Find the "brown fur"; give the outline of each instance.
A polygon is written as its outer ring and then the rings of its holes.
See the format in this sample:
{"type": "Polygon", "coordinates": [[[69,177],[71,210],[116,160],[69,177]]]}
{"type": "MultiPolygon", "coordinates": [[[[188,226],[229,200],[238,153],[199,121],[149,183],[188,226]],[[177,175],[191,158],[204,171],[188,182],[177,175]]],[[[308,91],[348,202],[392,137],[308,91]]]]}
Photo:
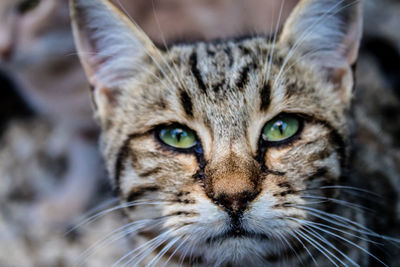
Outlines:
{"type": "MultiPolygon", "coordinates": [[[[195,246],[194,257],[200,258],[204,264],[229,265],[269,264],[296,265],[298,259],[293,256],[285,260],[287,243],[301,248],[299,258],[309,263],[315,261],[322,266],[330,262],[365,264],[371,254],[366,239],[372,235],[361,230],[368,220],[362,211],[354,212],[348,198],[342,193],[341,186],[346,186],[350,136],[350,111],[354,84],[352,66],[356,60],[361,32],[361,7],[356,1],[304,0],[296,7],[287,21],[277,42],[261,37],[216,42],[173,45],[165,51],[158,50],[146,35],[108,1],[71,0],[71,6],[74,32],[83,65],[94,88],[94,100],[97,106],[96,115],[102,126],[102,148],[110,174],[123,203],[133,200],[159,201],[163,203],[126,210],[130,220],[149,219],[162,222],[161,229],[151,229],[155,238],[161,238],[159,246],[166,246],[159,253],[173,249],[184,258],[188,255],[181,246],[195,246]],[[293,137],[282,143],[270,143],[263,141],[261,134],[264,125],[281,114],[293,114],[299,121],[300,129],[293,137]],[[177,124],[183,125],[195,131],[198,140],[195,148],[183,151],[172,148],[160,141],[157,135],[160,127],[177,124]],[[337,242],[338,235],[328,231],[320,226],[346,234],[352,237],[337,242]],[[342,243],[352,244],[351,249],[342,243]],[[334,206],[330,202],[343,204],[334,206]],[[352,227],[345,226],[351,221],[352,227]]],[[[133,257],[127,262],[136,264],[145,259],[133,257]]],[[[163,254],[159,254],[161,262],[170,260],[163,254]]],[[[160,259],[149,257],[150,264],[160,259]]],[[[145,251],[150,255],[157,247],[145,251]]]]}

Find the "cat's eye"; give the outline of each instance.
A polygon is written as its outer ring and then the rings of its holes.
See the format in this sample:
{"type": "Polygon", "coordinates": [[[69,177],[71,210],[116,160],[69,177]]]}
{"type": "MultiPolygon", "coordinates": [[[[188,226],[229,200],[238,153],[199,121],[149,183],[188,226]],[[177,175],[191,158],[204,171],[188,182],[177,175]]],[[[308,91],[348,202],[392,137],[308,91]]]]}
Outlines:
{"type": "Polygon", "coordinates": [[[191,130],[183,126],[171,125],[173,126],[167,126],[163,127],[160,129],[158,134],[161,141],[167,145],[173,147],[173,148],[184,149],[188,149],[194,147],[197,143],[196,135],[195,135],[194,131],[191,130]]]}
{"type": "Polygon", "coordinates": [[[18,4],[17,9],[20,14],[24,14],[34,9],[40,4],[40,0],[24,0],[18,4]]]}
{"type": "Polygon", "coordinates": [[[293,115],[289,114],[281,114],[267,123],[264,128],[262,133],[262,137],[265,141],[270,142],[277,142],[286,140],[293,136],[298,132],[300,127],[300,123],[299,118],[293,115]]]}

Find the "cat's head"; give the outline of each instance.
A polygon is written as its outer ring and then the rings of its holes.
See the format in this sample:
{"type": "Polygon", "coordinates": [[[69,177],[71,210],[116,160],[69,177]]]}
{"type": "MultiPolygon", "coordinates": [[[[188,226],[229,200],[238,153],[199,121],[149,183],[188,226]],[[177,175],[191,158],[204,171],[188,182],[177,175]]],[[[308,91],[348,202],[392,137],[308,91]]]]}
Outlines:
{"type": "Polygon", "coordinates": [[[131,204],[125,211],[131,219],[148,226],[145,236],[181,255],[189,253],[206,262],[220,264],[237,263],[257,263],[271,261],[291,250],[286,243],[301,245],[303,226],[316,220],[329,207],[324,200],[335,197],[338,192],[335,188],[344,174],[349,136],[348,117],[354,81],[352,67],[356,60],[361,32],[361,13],[358,1],[348,0],[302,0],[293,11],[277,39],[258,37],[210,43],[201,43],[175,45],[166,50],[159,50],[134,23],[106,0],[71,0],[74,33],[81,60],[92,85],[95,113],[102,126],[102,146],[109,173],[123,203],[131,204]]]}

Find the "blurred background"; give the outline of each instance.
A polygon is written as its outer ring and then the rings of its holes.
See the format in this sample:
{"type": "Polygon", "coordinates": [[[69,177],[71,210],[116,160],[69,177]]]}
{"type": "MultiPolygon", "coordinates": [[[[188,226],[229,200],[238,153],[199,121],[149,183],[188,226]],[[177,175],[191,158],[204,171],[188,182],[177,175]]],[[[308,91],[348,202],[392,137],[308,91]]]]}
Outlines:
{"type": "MultiPolygon", "coordinates": [[[[112,212],[91,223],[74,228],[79,219],[116,204],[97,146],[98,128],[92,117],[89,89],[75,51],[69,21],[68,0],[0,0],[0,266],[71,266],[81,259],[88,266],[108,266],[120,255],[126,251],[128,241],[123,238],[96,249],[93,253],[81,254],[101,237],[124,224],[125,220],[120,212],[112,212]]],[[[361,169],[361,176],[369,181],[366,185],[372,186],[390,200],[391,209],[382,209],[383,215],[392,218],[391,227],[383,229],[387,235],[398,235],[400,180],[400,3],[396,0],[364,0],[365,24],[364,34],[357,71],[358,83],[353,113],[356,119],[353,163],[361,169]]],[[[269,35],[280,27],[298,0],[177,0],[115,0],[116,5],[130,15],[156,43],[162,45],[176,41],[206,40],[258,34],[269,35]],[[277,20],[281,9],[281,21],[277,20]]]]}

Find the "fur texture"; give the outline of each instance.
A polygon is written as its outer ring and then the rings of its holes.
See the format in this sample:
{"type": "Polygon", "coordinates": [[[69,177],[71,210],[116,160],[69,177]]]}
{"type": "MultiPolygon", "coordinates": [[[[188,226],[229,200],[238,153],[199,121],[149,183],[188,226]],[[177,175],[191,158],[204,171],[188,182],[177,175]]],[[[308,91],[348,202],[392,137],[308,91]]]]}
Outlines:
{"type": "Polygon", "coordinates": [[[147,249],[140,258],[135,254],[121,258],[117,263],[137,264],[148,259],[150,264],[180,259],[188,263],[222,266],[269,265],[295,266],[299,263],[366,265],[370,257],[380,262],[369,250],[368,239],[376,235],[365,228],[367,217],[349,201],[347,193],[349,144],[350,138],[350,113],[354,82],[352,68],[357,56],[361,32],[361,7],[359,1],[302,0],[288,19],[278,40],[258,37],[217,42],[174,45],[165,51],[158,50],[144,34],[114,6],[106,1],[92,0],[88,1],[72,0],[71,5],[74,34],[83,65],[92,84],[97,116],[102,126],[102,148],[109,172],[122,202],[128,206],[126,213],[132,221],[149,220],[153,222],[136,231],[148,235],[147,249]],[[301,122],[301,129],[295,137],[278,145],[262,143],[261,131],[266,123],[279,115],[288,113],[296,115],[301,122]],[[175,150],[162,143],[157,137],[159,126],[181,124],[197,132],[198,144],[192,150],[184,151],[175,150]],[[155,257],[149,255],[158,248],[160,252],[155,257]]]}
{"type": "MultiPolygon", "coordinates": [[[[71,266],[79,262],[87,266],[107,266],[117,262],[142,265],[150,263],[182,265],[263,265],[284,266],[313,265],[313,258],[321,266],[334,265],[328,258],[340,265],[382,266],[370,253],[390,266],[398,266],[398,247],[394,238],[399,236],[399,161],[398,118],[400,104],[396,83],[396,48],[391,43],[392,38],[376,38],[376,28],[369,26],[359,67],[358,84],[351,117],[350,107],[352,78],[343,67],[352,62],[357,43],[339,42],[343,50],[309,54],[318,42],[309,42],[298,48],[279,75],[291,47],[286,44],[301,39],[298,30],[292,32],[287,25],[276,46],[267,38],[251,38],[233,41],[179,45],[171,47],[169,51],[155,51],[154,60],[143,55],[143,72],[133,68],[134,77],[116,87],[94,84],[98,94],[97,116],[103,124],[103,141],[110,172],[115,188],[119,188],[122,204],[114,209],[125,207],[131,223],[111,212],[90,224],[81,226],[67,235],[43,223],[57,212],[39,216],[33,208],[36,200],[60,187],[60,182],[52,180],[68,171],[70,167],[60,155],[75,148],[69,145],[65,129],[56,130],[41,121],[14,123],[4,135],[0,149],[2,179],[0,236],[3,241],[0,257],[1,266],[71,266]],[[304,125],[302,133],[284,147],[267,147],[264,154],[259,152],[261,129],[264,123],[282,111],[302,114],[304,125]],[[201,142],[194,154],[178,153],[159,142],[154,126],[170,122],[185,124],[195,130],[201,142]],[[325,64],[330,56],[335,58],[334,64],[325,64]],[[308,208],[315,208],[328,213],[319,213],[308,208]],[[351,127],[352,116],[358,128],[351,127]],[[299,188],[318,189],[298,192],[299,188]],[[297,209],[287,204],[302,204],[297,209]],[[284,216],[294,216],[290,223],[284,216]],[[118,169],[120,173],[119,180],[114,175],[118,169]],[[305,218],[315,224],[299,221],[305,218]],[[161,74],[160,65],[167,75],[161,74]],[[346,168],[338,167],[342,161],[346,168]],[[119,239],[127,235],[127,240],[119,239]]],[[[369,25],[375,16],[376,10],[368,7],[366,17],[369,25]]],[[[355,35],[340,31],[331,34],[351,37],[342,40],[354,40],[355,35]]],[[[81,149],[75,153],[77,162],[86,162],[81,149]]],[[[92,202],[97,203],[106,195],[102,190],[92,202]]],[[[316,14],[307,8],[298,13],[316,14]]],[[[102,61],[92,61],[91,67],[101,65],[102,61]]],[[[396,21],[396,16],[384,16],[387,20],[396,21]]],[[[395,2],[386,10],[397,10],[395,2]]],[[[66,212],[74,205],[66,205],[62,210],[66,212]]],[[[332,24],[329,29],[345,29],[332,24]]],[[[113,51],[113,60],[120,55],[113,51]]],[[[298,19],[293,15],[289,22],[298,19]]],[[[375,4],[369,0],[367,7],[375,4]]],[[[75,198],[67,201],[72,204],[75,198]]]]}

